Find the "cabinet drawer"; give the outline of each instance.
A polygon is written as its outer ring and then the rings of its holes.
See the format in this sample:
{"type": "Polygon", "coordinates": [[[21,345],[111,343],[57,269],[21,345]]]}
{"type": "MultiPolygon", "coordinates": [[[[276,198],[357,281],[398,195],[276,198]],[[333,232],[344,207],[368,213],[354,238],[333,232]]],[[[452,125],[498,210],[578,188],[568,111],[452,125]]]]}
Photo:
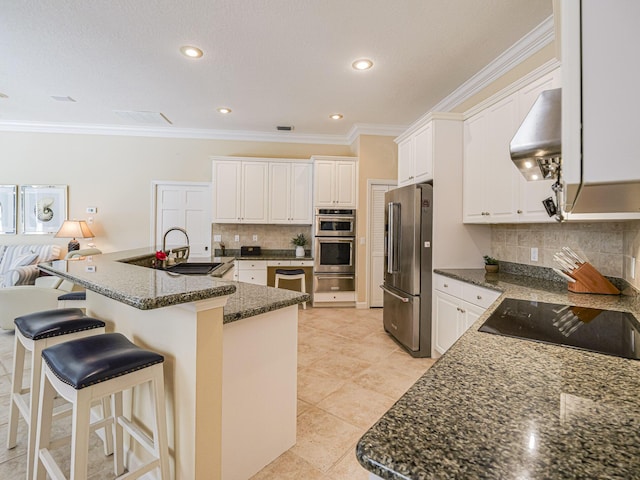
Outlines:
{"type": "Polygon", "coordinates": [[[464,283],[454,279],[440,275],[434,275],[434,281],[435,289],[449,294],[459,298],[463,298],[463,287],[464,283]]]}
{"type": "Polygon", "coordinates": [[[489,289],[466,283],[463,283],[463,293],[462,298],[469,303],[482,307],[486,309],[500,296],[500,293],[489,289]]]}
{"type": "Polygon", "coordinates": [[[267,266],[270,267],[290,266],[291,266],[292,262],[289,260],[271,260],[267,261],[267,266]]]}
{"type": "Polygon", "coordinates": [[[289,262],[291,266],[308,267],[313,267],[315,261],[311,260],[293,260],[289,262]]]}
{"type": "Polygon", "coordinates": [[[261,270],[261,269],[266,271],[267,265],[267,260],[258,260],[254,261],[246,260],[242,260],[238,262],[238,266],[239,270],[261,270]]]}
{"type": "Polygon", "coordinates": [[[267,274],[266,270],[240,270],[238,274],[238,281],[247,283],[251,283],[261,285],[267,285],[267,274]]]}
{"type": "Polygon", "coordinates": [[[344,292],[320,292],[314,293],[314,302],[355,302],[355,291],[346,291],[344,292]]]}

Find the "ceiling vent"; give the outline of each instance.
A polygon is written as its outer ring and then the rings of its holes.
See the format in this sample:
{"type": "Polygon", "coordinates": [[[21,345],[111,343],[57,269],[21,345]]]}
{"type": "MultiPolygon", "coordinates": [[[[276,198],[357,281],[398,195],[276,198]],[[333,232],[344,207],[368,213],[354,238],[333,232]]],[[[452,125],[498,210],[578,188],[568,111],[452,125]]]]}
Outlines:
{"type": "Polygon", "coordinates": [[[294,130],[294,127],[292,126],[278,126],[275,128],[279,131],[289,131],[289,132],[294,130]]]}
{"type": "Polygon", "coordinates": [[[167,124],[173,124],[165,115],[159,112],[137,111],[113,111],[122,120],[129,124],[139,124],[163,126],[167,124]]]}

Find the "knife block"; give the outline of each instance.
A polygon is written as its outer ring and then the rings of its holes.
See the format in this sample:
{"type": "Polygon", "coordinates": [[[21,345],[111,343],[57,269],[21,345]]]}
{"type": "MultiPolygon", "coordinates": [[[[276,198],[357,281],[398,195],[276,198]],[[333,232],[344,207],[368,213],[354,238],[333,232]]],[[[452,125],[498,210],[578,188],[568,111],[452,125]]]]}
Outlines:
{"type": "Polygon", "coordinates": [[[620,294],[620,291],[597,271],[590,263],[586,262],[568,274],[577,281],[568,283],[568,290],[575,293],[618,294],[620,294]]]}

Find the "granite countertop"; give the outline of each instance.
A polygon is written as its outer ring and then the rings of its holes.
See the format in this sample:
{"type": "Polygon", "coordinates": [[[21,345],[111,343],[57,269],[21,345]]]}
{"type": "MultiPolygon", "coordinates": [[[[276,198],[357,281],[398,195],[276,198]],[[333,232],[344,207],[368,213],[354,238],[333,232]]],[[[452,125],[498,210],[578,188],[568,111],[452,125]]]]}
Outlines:
{"type": "MultiPolygon", "coordinates": [[[[158,308],[212,298],[219,296],[230,295],[224,310],[224,323],[226,323],[275,310],[310,300],[310,295],[298,292],[224,280],[220,278],[233,264],[234,257],[214,257],[210,261],[223,262],[222,266],[209,275],[179,275],[126,262],[141,262],[155,252],[150,248],[138,249],[92,256],[79,260],[60,260],[39,264],[38,267],[45,272],[65,278],[90,290],[142,310],[158,308]]],[[[196,259],[201,262],[207,259],[196,259]]]]}
{"type": "Polygon", "coordinates": [[[357,458],[364,467],[384,479],[452,479],[485,478],[507,479],[636,478],[640,477],[640,362],[559,346],[478,332],[480,326],[505,297],[624,311],[629,311],[640,319],[639,297],[576,294],[566,291],[566,283],[505,273],[491,274],[473,270],[436,270],[437,273],[504,292],[501,296],[478,320],[407,392],[359,441],[356,448],[357,458]]]}

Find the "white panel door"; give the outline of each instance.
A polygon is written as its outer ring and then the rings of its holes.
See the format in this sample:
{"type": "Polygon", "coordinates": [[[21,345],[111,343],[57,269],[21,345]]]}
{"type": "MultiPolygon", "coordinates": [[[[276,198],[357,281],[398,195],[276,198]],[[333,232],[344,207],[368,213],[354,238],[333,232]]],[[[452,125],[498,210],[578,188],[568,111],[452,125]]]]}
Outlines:
{"type": "Polygon", "coordinates": [[[434,348],[439,354],[444,354],[458,338],[461,327],[459,326],[460,318],[460,309],[459,305],[462,301],[449,295],[436,291],[433,298],[435,303],[434,313],[435,311],[434,326],[434,348]]]}
{"type": "Polygon", "coordinates": [[[335,162],[331,161],[316,161],[315,164],[314,180],[315,186],[315,206],[325,206],[330,207],[335,205],[334,200],[334,192],[335,162]]]}
{"type": "Polygon", "coordinates": [[[463,172],[463,222],[468,223],[487,223],[487,218],[485,209],[484,186],[484,161],[486,149],[487,123],[485,113],[482,112],[464,121],[464,149],[463,172]]]}
{"type": "Polygon", "coordinates": [[[355,195],[356,191],[355,166],[356,166],[355,162],[336,162],[335,170],[336,174],[336,193],[335,198],[337,206],[348,207],[354,207],[356,203],[355,195]]]}
{"type": "Polygon", "coordinates": [[[434,179],[433,178],[433,127],[432,123],[428,123],[415,134],[414,141],[414,172],[415,179],[410,183],[419,183],[434,179]]]}
{"type": "MultiPolygon", "coordinates": [[[[211,239],[211,185],[199,183],[171,184],[164,184],[160,183],[155,185],[155,212],[155,247],[159,250],[162,246],[164,233],[172,227],[179,227],[185,229],[188,233],[191,250],[191,257],[210,257],[211,239]]],[[[166,248],[183,246],[187,243],[184,235],[178,231],[168,233],[166,240],[166,248]]]]}
{"type": "Polygon", "coordinates": [[[291,202],[289,214],[291,219],[291,223],[298,224],[311,224],[313,216],[312,205],[312,164],[308,163],[293,163],[291,166],[291,194],[290,196],[291,202]]]}
{"type": "Polygon", "coordinates": [[[369,266],[370,264],[370,280],[369,307],[383,307],[383,292],[380,286],[384,281],[384,239],[385,193],[394,185],[372,185],[370,191],[370,197],[369,201],[370,209],[370,233],[369,237],[370,253],[369,266]]]}
{"type": "Polygon", "coordinates": [[[413,137],[410,137],[398,145],[398,186],[404,186],[413,183],[414,167],[414,153],[413,148],[414,146],[413,137]]]}

